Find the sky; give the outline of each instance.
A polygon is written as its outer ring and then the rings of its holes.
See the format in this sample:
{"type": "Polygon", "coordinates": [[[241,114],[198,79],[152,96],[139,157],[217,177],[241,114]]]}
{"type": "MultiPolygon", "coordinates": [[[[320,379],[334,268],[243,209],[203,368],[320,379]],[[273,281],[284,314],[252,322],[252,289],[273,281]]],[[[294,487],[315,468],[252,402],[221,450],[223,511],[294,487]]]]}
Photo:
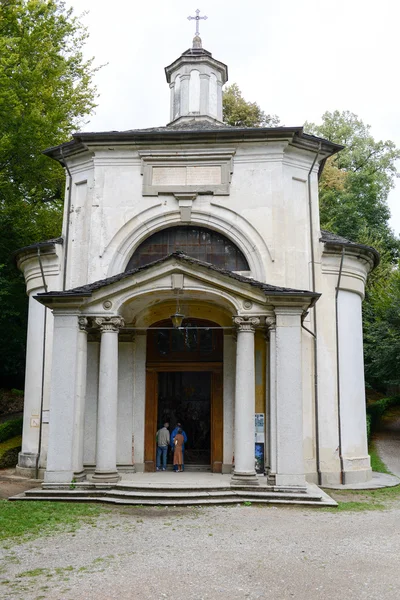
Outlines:
{"type": "MultiPolygon", "coordinates": [[[[257,102],[266,113],[278,115],[284,126],[301,126],[306,121],[320,123],[324,111],[350,110],[371,126],[371,132],[376,140],[392,140],[400,148],[400,126],[399,109],[400,81],[398,63],[399,50],[400,4],[399,0],[334,0],[257,0],[203,1],[197,5],[186,0],[112,0],[65,0],[87,27],[90,35],[85,47],[85,57],[95,57],[95,66],[104,65],[94,76],[99,95],[97,111],[81,130],[88,131],[124,130],[165,125],[169,120],[169,89],[163,69],[190,47],[195,30],[195,23],[186,19],[198,9],[209,18],[199,23],[203,47],[228,66],[229,84],[237,82],[246,100],[257,102]]],[[[390,193],[391,227],[400,235],[400,178],[395,189],[390,193]]]]}

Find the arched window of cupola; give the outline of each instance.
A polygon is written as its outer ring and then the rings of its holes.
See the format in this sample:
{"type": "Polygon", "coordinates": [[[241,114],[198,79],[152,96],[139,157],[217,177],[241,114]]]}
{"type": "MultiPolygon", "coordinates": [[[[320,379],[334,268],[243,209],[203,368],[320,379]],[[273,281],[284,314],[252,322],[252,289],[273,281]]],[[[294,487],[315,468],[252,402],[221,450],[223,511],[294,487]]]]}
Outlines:
{"type": "Polygon", "coordinates": [[[236,245],[223,235],[215,231],[205,228],[193,226],[177,226],[161,230],[149,237],[139,245],[129,261],[125,271],[128,271],[143,266],[165,257],[178,250],[191,257],[231,271],[250,271],[249,265],[243,253],[236,245]]]}
{"type": "Polygon", "coordinates": [[[189,89],[189,113],[200,113],[200,72],[194,69],[190,72],[189,89]]]}

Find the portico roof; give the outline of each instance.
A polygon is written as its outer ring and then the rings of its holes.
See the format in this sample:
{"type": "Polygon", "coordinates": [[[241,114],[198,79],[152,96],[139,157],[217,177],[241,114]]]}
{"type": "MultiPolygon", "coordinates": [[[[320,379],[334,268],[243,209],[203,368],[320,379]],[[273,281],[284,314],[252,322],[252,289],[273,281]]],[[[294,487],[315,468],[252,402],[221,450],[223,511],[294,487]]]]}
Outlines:
{"type": "Polygon", "coordinates": [[[46,305],[51,304],[58,299],[62,299],[78,297],[90,297],[95,292],[138,274],[142,273],[163,265],[169,261],[174,261],[183,266],[193,266],[204,272],[204,270],[217,274],[228,280],[234,280],[252,288],[256,288],[262,292],[266,297],[271,296],[284,296],[308,300],[312,306],[321,294],[310,291],[277,286],[257,281],[253,279],[197,259],[188,256],[179,250],[158,260],[141,267],[85,285],[68,290],[62,291],[51,291],[37,294],[36,299],[40,302],[46,305]]]}

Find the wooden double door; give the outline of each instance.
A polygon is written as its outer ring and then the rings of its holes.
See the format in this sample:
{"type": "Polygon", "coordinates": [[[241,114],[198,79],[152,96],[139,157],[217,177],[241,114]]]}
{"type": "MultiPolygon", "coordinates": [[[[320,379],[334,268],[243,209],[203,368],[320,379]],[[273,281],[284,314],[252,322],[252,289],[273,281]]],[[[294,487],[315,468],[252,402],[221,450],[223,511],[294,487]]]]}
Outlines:
{"type": "MultiPolygon", "coordinates": [[[[147,366],[146,377],[145,445],[145,468],[147,472],[156,470],[156,431],[168,420],[171,432],[177,422],[181,422],[188,438],[185,448],[185,464],[212,468],[212,472],[221,472],[223,459],[223,391],[222,364],[198,362],[176,363],[161,362],[147,366]]],[[[168,462],[172,461],[171,455],[168,462]]]]}

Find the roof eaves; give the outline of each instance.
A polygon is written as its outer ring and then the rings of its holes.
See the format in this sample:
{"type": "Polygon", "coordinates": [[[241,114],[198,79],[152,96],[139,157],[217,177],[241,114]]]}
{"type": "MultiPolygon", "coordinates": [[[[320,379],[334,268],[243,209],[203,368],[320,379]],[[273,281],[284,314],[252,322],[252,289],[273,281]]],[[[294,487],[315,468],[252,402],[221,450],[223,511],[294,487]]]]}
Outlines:
{"type": "Polygon", "coordinates": [[[56,243],[57,244],[63,245],[64,241],[63,237],[56,238],[39,242],[20,248],[16,250],[12,253],[13,259],[17,259],[20,254],[28,252],[32,250],[43,249],[49,248],[50,249],[54,248],[56,243]]]}
{"type": "Polygon", "coordinates": [[[138,273],[164,263],[171,258],[177,259],[187,264],[193,264],[205,268],[261,290],[268,296],[274,295],[277,296],[281,295],[297,297],[301,296],[308,297],[319,297],[319,294],[305,290],[299,290],[274,286],[263,283],[222,268],[217,267],[213,265],[188,256],[179,250],[158,260],[148,264],[117,275],[69,290],[38,293],[38,297],[45,298],[60,298],[78,296],[90,296],[99,289],[106,286],[111,285],[138,273]]]}
{"type": "Polygon", "coordinates": [[[326,230],[321,230],[321,234],[320,241],[324,243],[326,246],[347,248],[351,248],[355,250],[360,250],[368,253],[373,256],[374,268],[378,266],[380,262],[380,255],[378,251],[371,246],[366,245],[355,242],[344,237],[333,233],[326,230]]]}

